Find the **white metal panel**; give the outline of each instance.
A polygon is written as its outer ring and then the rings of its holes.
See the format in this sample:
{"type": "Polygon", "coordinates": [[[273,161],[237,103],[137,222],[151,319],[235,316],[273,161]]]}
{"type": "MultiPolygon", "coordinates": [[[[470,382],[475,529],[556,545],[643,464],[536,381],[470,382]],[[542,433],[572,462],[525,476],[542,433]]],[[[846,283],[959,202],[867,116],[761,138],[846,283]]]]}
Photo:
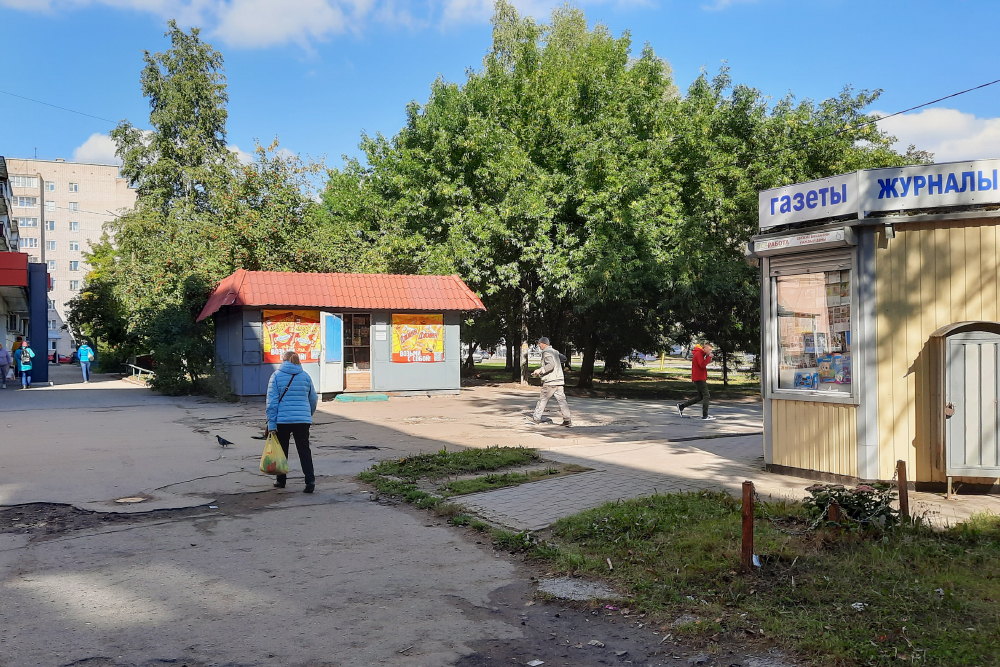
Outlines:
{"type": "Polygon", "coordinates": [[[954,413],[947,419],[946,436],[946,474],[950,476],[965,476],[995,478],[1000,476],[1000,444],[997,439],[1000,432],[1000,414],[998,384],[1000,377],[1000,335],[979,332],[957,336],[948,342],[946,366],[946,403],[954,408],[954,413]]]}
{"type": "Polygon", "coordinates": [[[320,357],[320,370],[319,393],[335,393],[344,391],[343,341],[344,341],[343,318],[341,314],[322,312],[320,317],[322,349],[320,357]]]}

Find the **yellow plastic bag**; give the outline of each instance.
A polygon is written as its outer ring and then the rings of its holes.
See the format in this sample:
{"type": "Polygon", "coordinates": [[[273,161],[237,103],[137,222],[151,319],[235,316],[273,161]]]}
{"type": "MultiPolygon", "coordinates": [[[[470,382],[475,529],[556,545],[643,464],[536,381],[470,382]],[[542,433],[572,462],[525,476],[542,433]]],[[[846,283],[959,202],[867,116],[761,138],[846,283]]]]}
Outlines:
{"type": "Polygon", "coordinates": [[[287,459],[277,438],[276,433],[270,432],[267,437],[259,468],[261,472],[271,475],[286,475],[289,469],[287,459]]]}

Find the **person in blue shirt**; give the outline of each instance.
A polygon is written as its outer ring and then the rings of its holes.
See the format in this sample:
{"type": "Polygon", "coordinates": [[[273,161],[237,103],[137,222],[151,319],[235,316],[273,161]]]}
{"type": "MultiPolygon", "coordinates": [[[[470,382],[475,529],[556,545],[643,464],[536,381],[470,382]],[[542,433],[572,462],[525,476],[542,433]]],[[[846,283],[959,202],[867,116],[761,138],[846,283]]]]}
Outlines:
{"type": "MultiPolygon", "coordinates": [[[[269,431],[274,431],[287,458],[289,450],[290,437],[294,437],[297,451],[305,478],[304,493],[313,493],[315,484],[314,470],[309,443],[309,434],[313,413],[317,410],[318,396],[310,377],[302,368],[299,357],[296,353],[289,351],[282,356],[283,362],[277,371],[270,378],[267,391],[266,412],[269,431]]],[[[274,484],[275,488],[284,488],[286,483],[286,475],[278,475],[274,484]]]]}
{"type": "Polygon", "coordinates": [[[29,346],[28,340],[23,340],[21,348],[15,352],[15,362],[19,368],[22,385],[22,389],[30,388],[31,382],[32,360],[36,355],[29,346]]]}
{"type": "Polygon", "coordinates": [[[77,358],[79,359],[82,371],[84,383],[89,383],[91,364],[95,357],[93,349],[85,342],[77,349],[77,358]]]}

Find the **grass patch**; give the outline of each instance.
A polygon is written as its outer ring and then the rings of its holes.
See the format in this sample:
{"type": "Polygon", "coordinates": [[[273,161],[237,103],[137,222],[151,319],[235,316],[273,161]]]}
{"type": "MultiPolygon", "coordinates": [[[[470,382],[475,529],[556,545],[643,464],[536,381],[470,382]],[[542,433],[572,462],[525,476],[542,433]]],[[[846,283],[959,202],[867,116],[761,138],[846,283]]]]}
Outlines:
{"type": "MultiPolygon", "coordinates": [[[[778,532],[761,516],[756,524],[756,549],[764,565],[755,575],[738,575],[741,526],[739,501],[724,493],[704,492],[662,495],[609,504],[559,521],[553,528],[553,543],[524,547],[559,571],[605,576],[633,595],[635,607],[669,623],[682,614],[696,615],[701,621],[668,630],[676,635],[710,636],[717,633],[774,643],[819,665],[890,665],[906,661],[924,665],[1000,665],[1000,517],[987,514],[947,531],[933,531],[919,523],[886,531],[822,531],[795,538],[778,532]]],[[[807,522],[800,504],[768,505],[770,513],[786,512],[790,527],[807,522]]],[[[493,535],[498,546],[517,550],[531,540],[523,534],[493,535]]]]}
{"type": "MultiPolygon", "coordinates": [[[[446,497],[473,491],[452,491],[445,488],[450,484],[464,484],[464,488],[483,490],[522,483],[513,476],[518,473],[508,473],[500,475],[488,475],[471,480],[449,482],[439,489],[439,493],[430,493],[419,488],[418,481],[425,478],[433,481],[452,476],[499,470],[520,465],[535,463],[541,460],[537,450],[521,447],[504,447],[494,446],[483,449],[472,449],[450,452],[444,449],[432,454],[423,454],[383,461],[358,475],[359,479],[374,486],[380,494],[401,499],[424,509],[439,508],[446,497]],[[478,482],[490,478],[489,482],[478,482]]],[[[531,481],[530,475],[523,475],[526,481],[531,481]]],[[[449,510],[444,514],[454,514],[454,510],[449,510]]]]}
{"type": "Polygon", "coordinates": [[[444,449],[432,454],[421,454],[394,460],[383,461],[373,466],[368,472],[382,476],[388,476],[416,480],[423,477],[434,479],[456,475],[498,470],[504,468],[532,463],[541,460],[537,450],[523,447],[505,447],[494,446],[483,449],[472,448],[460,451],[450,452],[444,449]]]}
{"type": "MultiPolygon", "coordinates": [[[[635,365],[616,380],[610,380],[603,377],[599,368],[594,377],[593,388],[589,390],[576,388],[579,379],[580,359],[575,359],[573,369],[566,373],[566,389],[568,393],[575,395],[660,399],[678,399],[692,397],[695,393],[690,378],[692,361],[674,357],[668,357],[663,369],[659,369],[659,360],[635,365]]],[[[730,399],[760,397],[760,379],[752,374],[734,371],[729,374],[729,386],[723,386],[721,370],[712,366],[709,370],[709,385],[713,398],[730,399]]],[[[505,369],[503,361],[493,360],[475,366],[474,375],[481,381],[505,383],[511,381],[511,371],[505,369]]],[[[539,366],[534,358],[528,367],[533,370],[539,366]]]]}
{"type": "Polygon", "coordinates": [[[553,468],[547,468],[543,470],[526,473],[493,473],[471,479],[448,482],[442,488],[446,496],[460,495],[492,490],[521,484],[542,479],[554,475],[558,475],[560,471],[553,468]]]}

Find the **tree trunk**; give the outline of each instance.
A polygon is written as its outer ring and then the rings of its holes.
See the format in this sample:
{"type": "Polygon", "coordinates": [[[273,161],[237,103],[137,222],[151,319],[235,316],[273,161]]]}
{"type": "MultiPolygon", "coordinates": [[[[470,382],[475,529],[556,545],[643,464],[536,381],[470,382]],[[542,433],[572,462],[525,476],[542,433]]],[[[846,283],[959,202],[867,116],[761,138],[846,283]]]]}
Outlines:
{"type": "Polygon", "coordinates": [[[725,387],[728,387],[728,367],[729,353],[724,349],[722,349],[722,371],[723,383],[725,387]]]}
{"type": "Polygon", "coordinates": [[[466,360],[466,365],[469,372],[473,372],[475,365],[473,359],[473,354],[476,347],[475,342],[470,342],[468,356],[466,360]]]}
{"type": "Polygon", "coordinates": [[[529,306],[529,298],[526,292],[522,297],[521,322],[520,336],[522,343],[521,348],[520,371],[520,385],[527,385],[529,376],[528,369],[528,349],[530,345],[528,340],[529,336],[528,328],[529,306]]]}
{"type": "Polygon", "coordinates": [[[514,345],[512,337],[508,334],[505,341],[505,370],[509,371],[513,368],[514,364],[513,360],[514,356],[514,345]]]}
{"type": "Polygon", "coordinates": [[[591,333],[587,338],[583,350],[583,360],[581,366],[579,381],[577,386],[583,388],[592,388],[593,384],[594,368],[596,353],[597,339],[596,334],[591,333]]]}

